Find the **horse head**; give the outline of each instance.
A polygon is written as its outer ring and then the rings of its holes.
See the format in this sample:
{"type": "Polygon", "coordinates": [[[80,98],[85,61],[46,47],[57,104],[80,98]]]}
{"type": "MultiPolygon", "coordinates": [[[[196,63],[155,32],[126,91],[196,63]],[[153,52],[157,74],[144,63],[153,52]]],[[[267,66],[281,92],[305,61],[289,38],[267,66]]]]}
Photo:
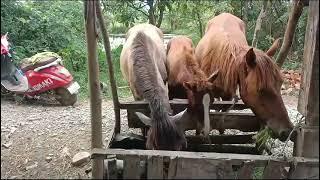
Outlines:
{"type": "Polygon", "coordinates": [[[252,110],[267,126],[272,129],[274,133],[274,137],[278,137],[281,141],[285,140],[293,129],[293,125],[290,120],[284,104],[282,99],[280,90],[283,82],[279,69],[272,59],[272,55],[274,55],[274,47],[271,47],[268,51],[268,53],[266,53],[257,49],[250,48],[245,54],[241,65],[239,69],[240,87],[240,94],[242,99],[252,110]]]}
{"type": "MultiPolygon", "coordinates": [[[[190,81],[187,81],[183,82],[183,85],[187,92],[189,103],[189,105],[193,108],[202,103],[203,97],[206,93],[208,93],[213,92],[216,88],[213,83],[216,78],[218,77],[219,71],[220,70],[217,70],[211,74],[208,78],[199,79],[195,79],[190,81]]],[[[213,98],[214,97],[210,98],[213,99],[213,98]]]]}

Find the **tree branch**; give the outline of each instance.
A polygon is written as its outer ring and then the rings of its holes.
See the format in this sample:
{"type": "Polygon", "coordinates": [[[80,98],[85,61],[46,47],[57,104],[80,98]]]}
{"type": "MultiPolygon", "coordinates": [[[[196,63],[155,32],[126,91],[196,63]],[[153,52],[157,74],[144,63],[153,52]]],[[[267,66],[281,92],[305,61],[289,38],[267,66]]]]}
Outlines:
{"type": "Polygon", "coordinates": [[[134,6],[133,2],[132,4],[128,2],[128,6],[135,10],[139,11],[140,12],[144,15],[148,17],[149,15],[140,8],[145,7],[145,5],[141,7],[138,7],[134,6]]]}
{"type": "Polygon", "coordinates": [[[286,29],[284,36],[283,42],[276,61],[279,67],[281,67],[283,64],[287,56],[291,46],[297,24],[300,16],[301,16],[303,9],[304,5],[301,0],[295,0],[292,2],[292,6],[290,15],[286,29]]]}

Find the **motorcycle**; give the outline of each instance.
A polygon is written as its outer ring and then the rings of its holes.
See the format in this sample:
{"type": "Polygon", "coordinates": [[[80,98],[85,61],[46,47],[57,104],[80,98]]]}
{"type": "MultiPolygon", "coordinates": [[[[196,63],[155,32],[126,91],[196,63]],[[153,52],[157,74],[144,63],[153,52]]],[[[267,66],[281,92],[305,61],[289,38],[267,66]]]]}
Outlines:
{"type": "Polygon", "coordinates": [[[22,96],[31,99],[39,99],[43,96],[49,96],[55,98],[61,105],[67,106],[75,104],[80,87],[68,70],[63,66],[61,57],[55,53],[51,52],[43,52],[35,55],[30,58],[26,58],[22,60],[22,64],[18,66],[15,65],[13,61],[11,50],[7,37],[8,33],[1,36],[1,96],[12,95],[22,96]]]}

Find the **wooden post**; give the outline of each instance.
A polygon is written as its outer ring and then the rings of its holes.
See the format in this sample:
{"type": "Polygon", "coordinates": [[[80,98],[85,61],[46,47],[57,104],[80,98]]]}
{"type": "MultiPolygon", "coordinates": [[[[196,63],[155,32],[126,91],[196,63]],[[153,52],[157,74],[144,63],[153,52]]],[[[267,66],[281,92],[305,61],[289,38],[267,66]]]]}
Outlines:
{"type": "MultiPolygon", "coordinates": [[[[102,148],[102,122],[101,101],[99,73],[99,68],[96,51],[97,47],[97,31],[95,21],[96,23],[96,9],[94,1],[84,1],[84,12],[86,35],[87,40],[88,62],[88,69],[90,97],[91,117],[91,149],[98,148],[102,148]]],[[[92,168],[92,175],[93,179],[103,179],[103,159],[93,159],[92,168]]]]}
{"type": "Polygon", "coordinates": [[[109,78],[111,87],[113,102],[114,106],[115,118],[115,126],[114,133],[116,134],[120,133],[120,125],[121,127],[120,120],[120,110],[118,96],[117,92],[116,83],[114,76],[114,73],[112,61],[110,44],[109,37],[104,21],[101,11],[100,4],[99,0],[97,0],[96,3],[96,11],[100,26],[102,35],[103,38],[105,51],[108,65],[109,78]]]}
{"type": "MultiPolygon", "coordinates": [[[[313,0],[309,2],[309,11],[308,22],[306,30],[304,52],[303,72],[302,79],[302,84],[301,89],[299,95],[298,108],[299,112],[303,114],[306,119],[306,123],[304,127],[302,127],[298,135],[295,152],[295,156],[300,156],[314,158],[319,158],[319,0],[313,0]]],[[[298,165],[296,170],[291,177],[294,178],[304,177],[305,178],[319,178],[319,168],[310,168],[298,165]]]]}

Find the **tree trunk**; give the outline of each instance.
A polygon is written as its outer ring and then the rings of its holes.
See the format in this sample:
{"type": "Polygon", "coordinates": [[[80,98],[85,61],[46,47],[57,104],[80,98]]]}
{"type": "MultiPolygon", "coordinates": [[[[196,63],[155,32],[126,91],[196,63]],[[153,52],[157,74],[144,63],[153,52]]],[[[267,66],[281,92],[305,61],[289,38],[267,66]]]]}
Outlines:
{"type": "Polygon", "coordinates": [[[196,13],[198,24],[200,36],[201,38],[203,35],[203,25],[201,19],[200,14],[197,10],[196,13]]]}
{"type": "Polygon", "coordinates": [[[283,42],[279,53],[276,61],[279,67],[280,67],[283,65],[286,58],[290,49],[294,35],[295,30],[298,23],[299,18],[301,15],[303,10],[304,4],[301,0],[294,0],[292,6],[291,12],[290,15],[284,36],[283,42]]]}
{"type": "Polygon", "coordinates": [[[159,13],[158,21],[156,26],[157,26],[159,29],[162,23],[163,17],[163,15],[165,8],[161,6],[159,10],[160,10],[160,15],[159,13]]]}
{"type": "Polygon", "coordinates": [[[252,47],[257,47],[257,35],[258,33],[261,29],[261,25],[263,21],[263,20],[266,16],[266,12],[268,1],[266,0],[264,1],[263,2],[262,7],[259,15],[257,19],[255,28],[252,42],[252,47]]]}
{"type": "MultiPolygon", "coordinates": [[[[100,90],[99,69],[99,65],[96,52],[97,48],[97,40],[96,17],[96,5],[95,1],[84,1],[84,11],[85,27],[88,57],[88,65],[89,87],[90,96],[91,130],[92,133],[91,138],[91,148],[103,148],[102,137],[102,110],[101,105],[102,103],[100,90]]],[[[103,174],[103,159],[94,159],[92,162],[92,169],[93,169],[92,173],[93,179],[101,179],[103,174]]]]}
{"type": "Polygon", "coordinates": [[[244,7],[243,13],[243,17],[242,19],[247,25],[248,21],[248,14],[249,10],[248,5],[249,7],[249,2],[246,0],[242,0],[243,4],[243,9],[244,7]]]}
{"type": "Polygon", "coordinates": [[[157,24],[156,23],[154,12],[154,8],[153,4],[154,0],[147,0],[147,3],[149,7],[148,13],[149,23],[153,25],[157,24]]]}

